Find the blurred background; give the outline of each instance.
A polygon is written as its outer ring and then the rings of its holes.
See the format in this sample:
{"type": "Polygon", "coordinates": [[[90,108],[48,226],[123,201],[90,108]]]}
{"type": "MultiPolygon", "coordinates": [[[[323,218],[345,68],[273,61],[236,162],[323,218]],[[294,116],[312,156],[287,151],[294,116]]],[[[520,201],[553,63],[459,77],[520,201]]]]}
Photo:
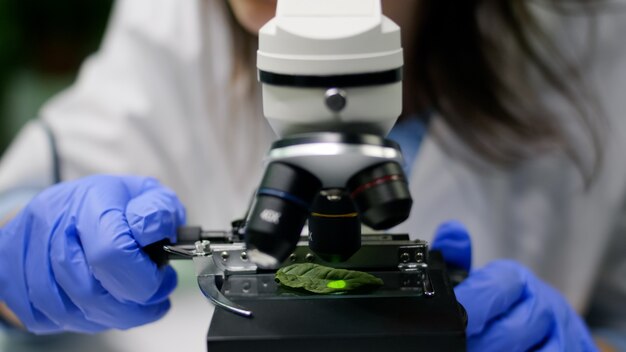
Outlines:
{"type": "MultiPolygon", "coordinates": [[[[23,124],[36,117],[43,104],[56,94],[72,84],[84,59],[97,50],[106,27],[113,0],[0,0],[0,156],[23,124]]],[[[179,261],[173,263],[178,273],[179,287],[173,295],[172,300],[176,308],[158,322],[127,331],[114,330],[98,335],[79,335],[71,334],[38,336],[20,333],[4,334],[0,328],[0,352],[29,352],[36,351],[59,352],[76,352],[80,351],[103,352],[194,350],[203,350],[205,345],[204,339],[213,308],[203,296],[197,286],[194,267],[192,261],[179,261]]]]}
{"type": "Polygon", "coordinates": [[[0,0],[0,153],[3,152],[13,137],[24,123],[37,116],[39,109],[49,98],[69,85],[74,81],[81,62],[98,48],[113,0],[0,0]]]}

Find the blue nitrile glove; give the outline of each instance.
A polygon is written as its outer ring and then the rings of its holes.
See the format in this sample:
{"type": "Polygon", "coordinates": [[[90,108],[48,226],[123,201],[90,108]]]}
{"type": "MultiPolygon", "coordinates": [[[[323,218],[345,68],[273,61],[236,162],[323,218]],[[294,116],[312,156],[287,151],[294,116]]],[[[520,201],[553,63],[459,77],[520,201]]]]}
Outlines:
{"type": "MultiPolygon", "coordinates": [[[[494,261],[482,268],[471,271],[469,277],[455,288],[456,299],[465,307],[468,317],[467,335],[468,339],[468,351],[508,351],[542,351],[546,352],[561,351],[573,352],[584,351],[597,351],[589,332],[583,321],[569,305],[559,292],[533,275],[529,270],[516,262],[508,260],[494,261]]],[[[469,236],[464,226],[456,222],[448,222],[440,226],[431,247],[442,252],[446,262],[469,271],[471,262],[471,245],[469,236]]]]}
{"type": "Polygon", "coordinates": [[[169,266],[158,268],[140,248],[163,239],[175,240],[176,228],[185,222],[185,211],[174,193],[150,178],[107,176],[93,176],[53,186],[36,196],[16,217],[0,230],[0,297],[17,316],[28,330],[37,333],[52,333],[65,331],[82,332],[97,332],[110,328],[124,329],[148,323],[162,317],[170,307],[168,296],[177,284],[176,272],[169,266]]]}

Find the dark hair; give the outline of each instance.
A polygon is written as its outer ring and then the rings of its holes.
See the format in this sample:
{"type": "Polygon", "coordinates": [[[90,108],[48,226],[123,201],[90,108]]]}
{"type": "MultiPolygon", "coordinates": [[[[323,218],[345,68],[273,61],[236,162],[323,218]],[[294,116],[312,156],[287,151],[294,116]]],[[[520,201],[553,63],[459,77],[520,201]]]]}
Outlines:
{"type": "MultiPolygon", "coordinates": [[[[438,111],[451,129],[463,142],[481,156],[497,165],[509,166],[525,160],[539,152],[559,149],[564,151],[577,163],[588,181],[596,167],[600,154],[596,124],[585,101],[593,102],[592,94],[586,90],[577,66],[565,57],[535,16],[532,6],[543,6],[545,10],[591,15],[592,7],[584,4],[597,4],[602,1],[550,0],[419,0],[417,42],[415,48],[412,79],[414,86],[404,88],[417,92],[411,106],[438,111]],[[547,87],[569,103],[595,151],[594,165],[585,169],[570,135],[557,119],[557,115],[534,94],[529,77],[533,74],[547,87]],[[571,6],[579,6],[578,11],[571,6]]],[[[241,65],[251,66],[252,61],[241,50],[250,50],[256,40],[232,19],[236,42],[235,47],[241,65]]]]}
{"type": "Polygon", "coordinates": [[[568,154],[580,168],[587,181],[592,177],[600,160],[598,120],[591,122],[595,100],[586,86],[574,58],[567,58],[535,17],[537,10],[550,11],[555,15],[584,14],[591,18],[598,1],[465,0],[421,0],[421,12],[419,37],[416,49],[416,91],[420,93],[421,104],[432,107],[441,113],[442,117],[461,140],[482,156],[498,165],[511,165],[547,150],[561,150],[568,154]],[[573,142],[574,138],[555,114],[535,92],[537,83],[554,92],[569,104],[575,119],[587,138],[587,142],[594,150],[594,157],[590,164],[585,162],[573,142]],[[530,82],[534,72],[539,82],[530,82]]]}

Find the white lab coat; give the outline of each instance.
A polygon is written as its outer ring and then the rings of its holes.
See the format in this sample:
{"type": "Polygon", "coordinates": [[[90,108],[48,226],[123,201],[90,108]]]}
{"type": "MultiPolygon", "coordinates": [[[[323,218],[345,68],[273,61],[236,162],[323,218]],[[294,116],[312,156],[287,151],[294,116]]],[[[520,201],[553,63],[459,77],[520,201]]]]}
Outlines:
{"type": "MultiPolygon", "coordinates": [[[[262,172],[262,159],[274,136],[261,114],[258,96],[245,98],[235,89],[229,89],[232,58],[228,31],[223,14],[223,2],[211,0],[136,0],[118,2],[101,50],[85,63],[74,86],[47,103],[40,116],[53,130],[58,146],[62,179],[72,179],[94,173],[117,173],[155,176],[176,191],[188,209],[188,222],[213,229],[225,229],[231,220],[242,215],[262,172]]],[[[540,156],[511,170],[504,171],[479,162],[468,162],[475,157],[452,136],[441,120],[434,119],[430,130],[440,134],[449,146],[448,153],[430,135],[425,139],[414,165],[410,183],[414,201],[411,218],[401,226],[415,237],[430,239],[439,223],[448,219],[457,219],[465,223],[472,233],[475,266],[503,257],[518,259],[560,290],[579,311],[583,312],[593,304],[603,312],[603,319],[614,318],[626,332],[626,228],[623,220],[626,190],[626,120],[621,115],[626,112],[626,100],[622,97],[626,82],[626,48],[618,35],[626,32],[626,17],[622,14],[602,15],[593,71],[585,72],[597,87],[610,127],[603,140],[605,160],[594,185],[587,193],[583,191],[579,174],[569,160],[561,155],[540,156]]],[[[48,186],[52,179],[52,162],[48,140],[40,125],[31,122],[19,135],[3,158],[0,168],[0,191],[23,186],[48,186]]],[[[178,341],[191,337],[175,336],[178,341]]]]}

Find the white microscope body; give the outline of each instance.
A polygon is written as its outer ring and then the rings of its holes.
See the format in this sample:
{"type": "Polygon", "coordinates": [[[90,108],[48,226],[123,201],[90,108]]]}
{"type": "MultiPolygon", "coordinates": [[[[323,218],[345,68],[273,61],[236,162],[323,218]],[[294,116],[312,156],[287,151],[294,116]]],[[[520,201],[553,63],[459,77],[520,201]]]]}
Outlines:
{"type": "Polygon", "coordinates": [[[279,137],[305,132],[347,131],[387,135],[401,112],[402,102],[401,72],[403,64],[403,55],[399,27],[382,13],[380,0],[279,0],[275,19],[270,20],[260,31],[257,64],[262,84],[264,114],[279,137]],[[329,106],[328,96],[338,93],[333,88],[339,88],[345,100],[345,106],[329,106]],[[292,77],[289,81],[279,85],[263,79],[266,74],[292,77]],[[376,82],[374,77],[386,72],[387,78],[376,82]]]}
{"type": "MultiPolygon", "coordinates": [[[[403,161],[398,145],[384,138],[402,111],[402,77],[403,55],[399,27],[382,14],[381,0],[278,0],[276,16],[260,29],[257,59],[258,77],[262,85],[264,115],[280,138],[269,151],[265,175],[249,212],[245,232],[250,258],[261,267],[273,268],[282,263],[295,247],[304,223],[311,214],[320,214],[320,205],[323,209],[320,219],[355,214],[353,221],[360,221],[375,229],[385,229],[398,224],[408,217],[412,203],[401,166],[403,161]]],[[[324,240],[321,252],[350,252],[359,248],[360,232],[358,242],[344,247],[345,238],[357,239],[356,235],[324,240]]]]}

